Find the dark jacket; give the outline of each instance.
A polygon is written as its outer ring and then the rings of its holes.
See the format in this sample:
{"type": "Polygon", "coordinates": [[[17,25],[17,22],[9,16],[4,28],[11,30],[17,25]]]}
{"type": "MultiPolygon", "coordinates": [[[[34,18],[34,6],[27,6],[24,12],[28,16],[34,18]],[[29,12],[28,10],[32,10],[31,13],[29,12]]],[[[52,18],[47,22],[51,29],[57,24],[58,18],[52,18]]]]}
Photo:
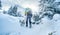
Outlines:
{"type": "Polygon", "coordinates": [[[27,17],[31,18],[32,16],[32,12],[30,11],[28,12],[27,13],[27,17]]]}

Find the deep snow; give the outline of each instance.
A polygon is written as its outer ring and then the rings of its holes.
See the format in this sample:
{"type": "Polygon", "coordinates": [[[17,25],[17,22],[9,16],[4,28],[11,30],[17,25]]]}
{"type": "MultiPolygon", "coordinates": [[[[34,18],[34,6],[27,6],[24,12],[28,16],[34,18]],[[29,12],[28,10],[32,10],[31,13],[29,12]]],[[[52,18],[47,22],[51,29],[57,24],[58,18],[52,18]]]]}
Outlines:
{"type": "Polygon", "coordinates": [[[49,20],[48,17],[44,17],[42,20],[42,22],[38,25],[34,24],[36,25],[32,24],[32,28],[31,29],[27,27],[27,29],[24,25],[23,28],[20,24],[18,17],[14,17],[7,14],[0,14],[0,34],[5,35],[9,34],[10,35],[48,35],[48,33],[55,31],[57,32],[53,34],[58,35],[60,35],[59,33],[60,31],[60,27],[59,29],[60,25],[60,14],[55,14],[52,20],[49,20]]]}

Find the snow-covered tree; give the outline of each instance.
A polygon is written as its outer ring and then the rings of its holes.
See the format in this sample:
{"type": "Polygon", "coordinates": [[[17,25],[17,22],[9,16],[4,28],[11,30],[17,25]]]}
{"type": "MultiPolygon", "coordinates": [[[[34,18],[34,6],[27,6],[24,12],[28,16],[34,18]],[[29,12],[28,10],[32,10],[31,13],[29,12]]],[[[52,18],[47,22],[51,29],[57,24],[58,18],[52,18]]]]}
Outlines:
{"type": "Polygon", "coordinates": [[[55,31],[48,33],[48,35],[52,35],[57,32],[55,31]]]}
{"type": "Polygon", "coordinates": [[[0,1],[0,10],[2,7],[1,0],[0,1]]]}
{"type": "Polygon", "coordinates": [[[40,5],[39,3],[40,10],[39,8],[40,16],[42,14],[49,17],[49,19],[52,15],[53,17],[54,9],[52,8],[53,6],[53,4],[55,0],[41,0],[39,1],[40,5]]]}
{"type": "Polygon", "coordinates": [[[17,16],[17,6],[15,5],[14,7],[10,7],[9,11],[8,9],[8,14],[13,16],[17,16]]]}
{"type": "Polygon", "coordinates": [[[40,23],[42,18],[44,18],[44,16],[48,16],[49,19],[52,19],[54,14],[54,10],[55,10],[53,7],[54,2],[55,4],[55,0],[40,0],[39,3],[39,10],[38,14],[34,15],[34,19],[35,23],[40,23]]]}

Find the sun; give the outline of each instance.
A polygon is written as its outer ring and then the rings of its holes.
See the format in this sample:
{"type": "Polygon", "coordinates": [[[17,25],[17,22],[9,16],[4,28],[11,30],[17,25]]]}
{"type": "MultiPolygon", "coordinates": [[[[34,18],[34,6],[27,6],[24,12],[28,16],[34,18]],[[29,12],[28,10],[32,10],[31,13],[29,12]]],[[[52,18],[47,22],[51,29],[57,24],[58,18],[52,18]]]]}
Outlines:
{"type": "Polygon", "coordinates": [[[37,12],[38,12],[38,6],[33,4],[23,4],[22,6],[25,8],[30,8],[32,10],[33,14],[37,12]]]}

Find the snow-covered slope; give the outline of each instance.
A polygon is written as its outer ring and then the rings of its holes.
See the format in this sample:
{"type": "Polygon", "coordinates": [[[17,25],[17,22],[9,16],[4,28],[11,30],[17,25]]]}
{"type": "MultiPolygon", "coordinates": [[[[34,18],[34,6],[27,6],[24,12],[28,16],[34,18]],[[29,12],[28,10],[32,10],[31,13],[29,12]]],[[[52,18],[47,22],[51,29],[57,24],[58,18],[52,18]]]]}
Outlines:
{"type": "MultiPolygon", "coordinates": [[[[0,34],[6,35],[6,34],[13,34],[13,35],[16,35],[16,33],[20,33],[21,35],[37,35],[37,34],[40,35],[41,34],[41,35],[47,35],[50,30],[50,29],[47,27],[47,24],[39,24],[39,25],[33,25],[31,29],[30,28],[22,27],[20,25],[18,18],[6,14],[0,14],[0,34]],[[5,33],[5,34],[4,33],[5,33]],[[43,34],[44,33],[44,34],[43,34]]],[[[47,22],[47,21],[46,22],[47,22]]]]}
{"type": "MultiPolygon", "coordinates": [[[[59,33],[60,31],[60,27],[59,29],[60,25],[60,14],[56,14],[54,15],[52,20],[49,20],[47,16],[45,16],[42,20],[42,22],[38,25],[34,24],[36,25],[32,24],[32,28],[28,28],[27,26],[27,28],[24,26],[20,26],[19,18],[18,17],[14,17],[6,14],[1,14],[0,12],[0,35],[48,35],[48,33],[56,31],[56,32],[52,34],[55,35],[53,34],[57,35],[60,35],[59,33]]],[[[21,21],[22,16],[20,19],[21,21]]]]}
{"type": "Polygon", "coordinates": [[[6,14],[0,14],[0,34],[3,33],[1,34],[7,33],[16,32],[20,30],[20,26],[19,28],[20,25],[17,18],[10,16],[6,14]]]}

